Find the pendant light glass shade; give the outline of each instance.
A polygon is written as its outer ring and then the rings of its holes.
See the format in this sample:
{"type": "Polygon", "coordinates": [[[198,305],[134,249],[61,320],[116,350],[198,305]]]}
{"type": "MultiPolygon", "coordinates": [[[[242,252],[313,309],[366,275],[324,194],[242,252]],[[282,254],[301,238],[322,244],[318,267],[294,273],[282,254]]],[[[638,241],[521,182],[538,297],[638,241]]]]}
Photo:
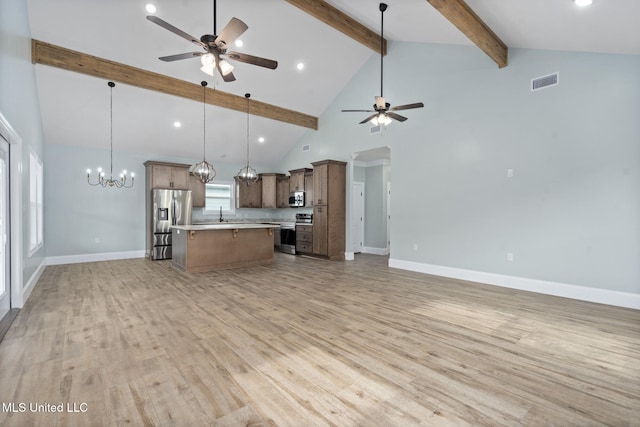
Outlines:
{"type": "Polygon", "coordinates": [[[250,94],[246,92],[245,97],[247,100],[247,125],[246,127],[247,131],[246,135],[247,151],[247,165],[240,169],[235,178],[240,182],[244,182],[247,186],[257,181],[258,179],[258,175],[255,169],[250,166],[249,161],[249,149],[250,145],[249,140],[249,115],[250,101],[249,103],[250,94]]]}
{"type": "Polygon", "coordinates": [[[97,174],[95,183],[91,181],[91,169],[87,169],[87,181],[89,185],[94,186],[125,188],[131,188],[134,184],[134,173],[130,174],[131,179],[129,183],[128,178],[127,170],[123,170],[120,174],[118,179],[113,179],[113,87],[115,87],[115,83],[109,80],[108,85],[110,88],[110,175],[109,179],[105,179],[105,172],[100,168],[97,169],[97,174]]]}
{"type": "Polygon", "coordinates": [[[203,183],[209,183],[216,177],[216,171],[212,164],[208,163],[206,160],[206,90],[207,82],[202,80],[201,84],[203,88],[203,159],[202,161],[191,166],[190,171],[196,177],[203,183]]]}

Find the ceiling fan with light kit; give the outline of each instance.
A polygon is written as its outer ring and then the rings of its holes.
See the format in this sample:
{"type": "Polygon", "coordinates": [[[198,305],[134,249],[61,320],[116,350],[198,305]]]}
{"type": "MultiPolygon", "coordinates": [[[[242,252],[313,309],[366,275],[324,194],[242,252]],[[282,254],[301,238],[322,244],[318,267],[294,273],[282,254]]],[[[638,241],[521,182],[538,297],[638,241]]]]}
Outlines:
{"type": "Polygon", "coordinates": [[[213,76],[215,71],[219,72],[225,82],[235,81],[235,77],[232,72],[234,68],[227,60],[233,60],[270,69],[276,69],[278,65],[277,61],[237,52],[226,50],[249,28],[244,22],[234,16],[218,35],[217,33],[216,20],[216,0],[213,0],[213,19],[214,23],[213,34],[204,34],[198,39],[170,24],[154,15],[148,15],[146,19],[179,36],[203,48],[203,52],[192,52],[160,57],[162,61],[170,62],[185,59],[200,57],[202,65],[201,70],[207,74],[213,76]]]}
{"type": "Polygon", "coordinates": [[[342,110],[342,112],[364,112],[375,113],[362,120],[359,124],[370,122],[375,126],[382,125],[388,125],[394,120],[404,122],[408,118],[394,112],[396,111],[420,108],[424,107],[423,102],[408,104],[392,107],[385,99],[383,95],[383,46],[384,40],[383,36],[384,22],[384,13],[388,6],[384,3],[379,3],[379,9],[381,13],[380,54],[380,96],[375,96],[375,103],[372,110],[342,110]]]}

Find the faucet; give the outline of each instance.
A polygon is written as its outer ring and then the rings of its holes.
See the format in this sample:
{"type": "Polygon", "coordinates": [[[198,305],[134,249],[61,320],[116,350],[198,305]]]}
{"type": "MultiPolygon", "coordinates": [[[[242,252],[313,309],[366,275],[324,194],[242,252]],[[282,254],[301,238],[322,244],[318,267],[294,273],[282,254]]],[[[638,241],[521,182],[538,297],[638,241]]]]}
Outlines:
{"type": "Polygon", "coordinates": [[[220,206],[220,211],[219,222],[223,222],[224,220],[222,214],[222,206],[220,206]]]}

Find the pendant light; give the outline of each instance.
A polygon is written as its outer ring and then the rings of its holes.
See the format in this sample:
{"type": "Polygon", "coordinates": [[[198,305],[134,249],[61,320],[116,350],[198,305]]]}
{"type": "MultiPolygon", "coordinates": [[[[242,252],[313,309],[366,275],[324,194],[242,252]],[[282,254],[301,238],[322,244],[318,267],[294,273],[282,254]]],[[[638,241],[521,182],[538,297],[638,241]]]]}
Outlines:
{"type": "Polygon", "coordinates": [[[206,91],[207,81],[202,81],[201,84],[203,88],[203,158],[202,162],[197,163],[190,167],[190,172],[195,176],[203,183],[209,183],[216,177],[216,171],[212,165],[206,161],[206,91]]]}
{"type": "Polygon", "coordinates": [[[134,184],[134,173],[131,173],[131,181],[127,182],[128,178],[127,171],[123,170],[120,174],[119,179],[113,179],[113,88],[116,84],[109,80],[108,85],[110,88],[110,177],[106,180],[104,171],[99,167],[97,170],[96,182],[91,182],[91,169],[87,169],[87,181],[89,185],[94,186],[125,188],[131,188],[134,184]]]}
{"type": "Polygon", "coordinates": [[[256,170],[249,165],[249,149],[250,145],[249,138],[249,118],[250,100],[249,102],[250,94],[246,92],[245,97],[247,100],[247,124],[246,128],[247,130],[246,134],[247,156],[247,165],[241,168],[237,174],[236,179],[241,182],[244,182],[247,186],[257,181],[258,177],[256,170]]]}

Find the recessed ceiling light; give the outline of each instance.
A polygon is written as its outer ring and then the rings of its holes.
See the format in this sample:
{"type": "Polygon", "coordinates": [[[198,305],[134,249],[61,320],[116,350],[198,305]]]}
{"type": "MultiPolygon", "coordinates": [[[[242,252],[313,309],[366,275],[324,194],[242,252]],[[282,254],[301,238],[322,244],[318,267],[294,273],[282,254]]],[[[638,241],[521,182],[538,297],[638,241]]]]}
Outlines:
{"type": "Polygon", "coordinates": [[[243,46],[244,42],[240,39],[236,39],[235,44],[235,46],[239,48],[243,46]]]}
{"type": "Polygon", "coordinates": [[[259,137],[258,140],[259,143],[263,143],[265,142],[265,138],[263,137],[259,137]]]}
{"type": "Polygon", "coordinates": [[[303,62],[299,62],[296,64],[296,68],[299,70],[303,70],[305,66],[303,62]]]}
{"type": "Polygon", "coordinates": [[[177,121],[176,120],[173,124],[175,128],[180,128],[182,126],[181,122],[177,121]]]}
{"type": "Polygon", "coordinates": [[[583,6],[582,7],[591,5],[593,2],[593,0],[574,0],[574,3],[579,6],[583,6]]]}
{"type": "Polygon", "coordinates": [[[147,12],[153,14],[157,12],[156,6],[150,3],[146,4],[145,8],[147,12]]]}

